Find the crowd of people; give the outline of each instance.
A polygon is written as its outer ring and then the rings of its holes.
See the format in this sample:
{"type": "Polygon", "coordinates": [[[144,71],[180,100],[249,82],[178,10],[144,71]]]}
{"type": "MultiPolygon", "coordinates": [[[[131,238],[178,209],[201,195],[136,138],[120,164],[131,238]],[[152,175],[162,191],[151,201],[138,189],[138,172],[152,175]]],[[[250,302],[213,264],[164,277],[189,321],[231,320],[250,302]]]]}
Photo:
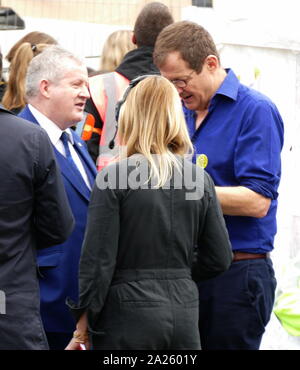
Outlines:
{"type": "Polygon", "coordinates": [[[169,8],[160,2],[151,2],[141,9],[132,31],[121,30],[112,34],[102,52],[100,71],[90,76],[83,60],[63,48],[50,35],[33,31],[15,44],[6,57],[10,64],[9,81],[3,81],[4,92],[0,109],[0,129],[2,133],[0,167],[3,177],[0,187],[0,290],[5,295],[6,313],[0,313],[0,349],[23,349],[77,350],[83,348],[94,350],[258,350],[273,308],[276,280],[270,255],[274,247],[278,190],[281,174],[281,153],[284,132],[282,119],[274,103],[261,93],[242,84],[231,69],[224,69],[214,41],[208,31],[198,24],[188,21],[175,22],[169,8]],[[115,44],[120,41],[122,46],[117,53],[108,48],[109,43],[115,44]],[[80,122],[82,130],[74,130],[80,122]]]}

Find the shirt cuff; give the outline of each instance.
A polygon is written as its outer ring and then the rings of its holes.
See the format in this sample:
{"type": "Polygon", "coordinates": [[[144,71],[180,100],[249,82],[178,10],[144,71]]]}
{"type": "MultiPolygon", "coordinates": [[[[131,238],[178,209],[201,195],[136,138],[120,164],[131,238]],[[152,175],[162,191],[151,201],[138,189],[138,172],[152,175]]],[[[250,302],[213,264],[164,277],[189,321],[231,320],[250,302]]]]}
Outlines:
{"type": "Polygon", "coordinates": [[[253,191],[262,195],[272,200],[276,200],[278,197],[278,193],[269,183],[261,181],[257,182],[247,181],[243,181],[240,185],[248,188],[253,191]]]}

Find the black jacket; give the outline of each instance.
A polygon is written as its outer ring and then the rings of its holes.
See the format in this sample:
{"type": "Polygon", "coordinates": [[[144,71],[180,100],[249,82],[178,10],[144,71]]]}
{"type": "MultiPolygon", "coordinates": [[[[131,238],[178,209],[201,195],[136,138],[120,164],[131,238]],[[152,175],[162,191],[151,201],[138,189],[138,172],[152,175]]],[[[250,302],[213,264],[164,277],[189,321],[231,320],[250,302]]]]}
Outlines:
{"type": "Polygon", "coordinates": [[[213,277],[225,271],[230,265],[232,258],[231,248],[221,209],[217,200],[213,182],[208,174],[188,161],[183,162],[187,173],[193,173],[196,185],[189,180],[179,189],[180,182],[172,180],[170,188],[150,189],[124,189],[124,178],[136,179],[135,167],[128,167],[125,160],[119,163],[108,166],[98,174],[90,204],[87,227],[80,265],[80,299],[79,306],[70,304],[75,315],[79,316],[83,311],[87,310],[94,349],[142,349],[146,350],[171,349],[200,349],[200,343],[198,325],[198,293],[196,285],[191,276],[195,247],[197,252],[193,267],[198,279],[205,279],[213,277]]]}
{"type": "MultiPolygon", "coordinates": [[[[120,65],[116,68],[116,72],[117,72],[124,76],[129,80],[131,80],[141,75],[148,74],[156,74],[160,72],[153,63],[153,59],[152,55],[153,51],[153,47],[146,46],[142,46],[127,53],[123,59],[120,65]]],[[[99,146],[100,138],[97,133],[93,133],[91,139],[87,142],[88,150],[95,163],[99,154],[99,146]]],[[[94,104],[92,99],[88,99],[86,104],[85,111],[93,115],[95,119],[95,128],[102,128],[103,124],[102,120],[94,104]]]]}
{"type": "Polygon", "coordinates": [[[74,221],[66,196],[59,169],[56,162],[51,143],[46,132],[41,128],[18,117],[0,107],[0,134],[1,138],[0,147],[0,171],[1,175],[0,188],[0,289],[2,299],[0,317],[0,350],[7,349],[19,350],[32,349],[47,349],[48,347],[40,316],[39,286],[37,277],[36,262],[36,249],[40,247],[46,247],[63,242],[68,237],[72,230],[74,221]]]}
{"type": "Polygon", "coordinates": [[[124,76],[130,80],[131,80],[141,75],[150,74],[156,74],[160,72],[153,63],[153,52],[154,48],[147,46],[142,46],[127,53],[120,64],[116,69],[116,71],[124,76]]]}

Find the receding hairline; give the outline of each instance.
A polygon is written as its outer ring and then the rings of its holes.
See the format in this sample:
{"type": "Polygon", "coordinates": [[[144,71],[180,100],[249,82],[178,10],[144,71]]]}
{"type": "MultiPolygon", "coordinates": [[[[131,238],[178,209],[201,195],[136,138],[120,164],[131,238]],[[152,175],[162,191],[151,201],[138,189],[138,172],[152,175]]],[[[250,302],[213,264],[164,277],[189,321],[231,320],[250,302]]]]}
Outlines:
{"type": "Polygon", "coordinates": [[[200,67],[199,71],[201,70],[202,64],[208,55],[213,55],[217,57],[220,62],[220,57],[213,39],[211,35],[203,26],[191,21],[179,21],[169,25],[162,30],[156,41],[153,53],[153,58],[154,64],[158,67],[163,67],[169,54],[174,52],[178,52],[181,58],[194,70],[199,70],[195,60],[196,54],[199,58],[200,67]]]}

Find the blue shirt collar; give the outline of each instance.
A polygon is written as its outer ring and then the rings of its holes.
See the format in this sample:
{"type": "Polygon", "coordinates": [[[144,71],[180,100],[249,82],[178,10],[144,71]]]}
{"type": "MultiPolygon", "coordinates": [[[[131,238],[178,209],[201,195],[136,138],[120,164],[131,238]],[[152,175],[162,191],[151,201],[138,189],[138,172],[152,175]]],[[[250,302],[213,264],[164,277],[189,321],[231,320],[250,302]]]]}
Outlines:
{"type": "MultiPolygon", "coordinates": [[[[216,91],[211,100],[209,106],[209,111],[212,111],[218,100],[217,96],[224,97],[231,99],[232,101],[236,101],[238,97],[238,93],[240,85],[240,82],[234,72],[230,69],[226,69],[227,74],[224,80],[217,91],[216,91]]],[[[187,125],[191,139],[196,132],[195,128],[196,112],[185,107],[182,101],[183,109],[187,125]]]]}
{"type": "Polygon", "coordinates": [[[238,92],[239,87],[240,83],[237,77],[231,69],[225,69],[227,73],[227,75],[217,91],[213,97],[213,98],[217,95],[222,95],[227,97],[233,100],[237,100],[238,92]]]}

